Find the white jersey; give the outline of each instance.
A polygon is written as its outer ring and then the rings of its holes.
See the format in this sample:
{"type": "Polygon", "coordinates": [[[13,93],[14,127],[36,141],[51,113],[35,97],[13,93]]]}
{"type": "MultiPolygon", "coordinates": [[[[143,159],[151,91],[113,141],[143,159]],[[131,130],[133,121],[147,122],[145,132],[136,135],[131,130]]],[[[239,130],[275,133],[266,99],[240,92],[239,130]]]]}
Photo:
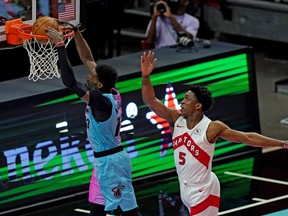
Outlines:
{"type": "Polygon", "coordinates": [[[212,167],[212,161],[215,147],[214,143],[209,143],[206,136],[206,132],[211,120],[207,117],[204,114],[202,119],[193,129],[188,129],[186,119],[181,115],[174,124],[173,138],[174,159],[177,172],[179,179],[181,196],[182,200],[189,210],[191,215],[207,215],[212,216],[217,215],[220,199],[220,184],[215,174],[211,171],[212,167]]]}

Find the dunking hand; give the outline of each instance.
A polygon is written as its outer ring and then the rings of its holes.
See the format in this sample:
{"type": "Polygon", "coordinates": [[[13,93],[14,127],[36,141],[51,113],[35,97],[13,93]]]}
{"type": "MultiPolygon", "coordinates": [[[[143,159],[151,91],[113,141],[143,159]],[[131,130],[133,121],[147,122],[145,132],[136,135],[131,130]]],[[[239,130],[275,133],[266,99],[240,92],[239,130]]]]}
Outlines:
{"type": "Polygon", "coordinates": [[[52,43],[56,44],[63,41],[63,35],[62,28],[61,26],[58,32],[56,29],[55,29],[51,27],[47,27],[49,28],[45,29],[47,36],[49,36],[50,39],[52,43]]]}

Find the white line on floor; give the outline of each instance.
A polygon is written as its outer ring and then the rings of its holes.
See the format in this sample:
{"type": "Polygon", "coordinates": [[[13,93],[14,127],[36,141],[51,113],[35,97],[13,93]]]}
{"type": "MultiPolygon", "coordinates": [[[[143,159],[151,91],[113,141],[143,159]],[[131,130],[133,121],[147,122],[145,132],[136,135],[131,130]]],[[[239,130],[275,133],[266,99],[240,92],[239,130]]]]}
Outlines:
{"type": "Polygon", "coordinates": [[[89,214],[90,212],[91,211],[87,210],[76,208],[78,209],[74,209],[74,211],[78,212],[85,213],[89,214]]]}
{"type": "Polygon", "coordinates": [[[267,178],[260,177],[247,175],[243,174],[236,173],[227,171],[223,173],[226,173],[224,174],[238,176],[240,177],[249,178],[257,180],[269,182],[279,184],[288,185],[288,182],[278,180],[267,178]]]}
{"type": "Polygon", "coordinates": [[[256,198],[252,198],[253,201],[257,201],[258,203],[258,201],[263,202],[261,201],[266,201],[266,199],[256,198]]]}
{"type": "Polygon", "coordinates": [[[236,212],[240,210],[241,210],[257,206],[265,204],[272,202],[277,201],[284,199],[287,199],[288,197],[288,195],[284,195],[284,196],[277,197],[263,201],[247,205],[239,207],[232,209],[227,210],[222,212],[219,212],[218,216],[220,215],[224,215],[229,213],[236,212]]]}

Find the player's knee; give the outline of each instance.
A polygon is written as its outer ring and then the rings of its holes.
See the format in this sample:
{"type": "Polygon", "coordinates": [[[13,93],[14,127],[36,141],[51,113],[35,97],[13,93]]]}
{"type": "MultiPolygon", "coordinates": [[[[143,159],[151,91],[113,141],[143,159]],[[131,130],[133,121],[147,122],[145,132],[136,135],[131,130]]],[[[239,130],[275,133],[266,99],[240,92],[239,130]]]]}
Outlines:
{"type": "Polygon", "coordinates": [[[120,214],[119,210],[115,210],[107,212],[106,216],[121,216],[121,212],[120,214]]]}
{"type": "Polygon", "coordinates": [[[96,216],[94,215],[101,216],[106,216],[106,213],[104,209],[106,207],[103,205],[92,203],[90,203],[90,216],[96,216]]]}
{"type": "Polygon", "coordinates": [[[123,216],[142,216],[138,210],[138,208],[133,209],[128,211],[123,212],[123,216]]]}

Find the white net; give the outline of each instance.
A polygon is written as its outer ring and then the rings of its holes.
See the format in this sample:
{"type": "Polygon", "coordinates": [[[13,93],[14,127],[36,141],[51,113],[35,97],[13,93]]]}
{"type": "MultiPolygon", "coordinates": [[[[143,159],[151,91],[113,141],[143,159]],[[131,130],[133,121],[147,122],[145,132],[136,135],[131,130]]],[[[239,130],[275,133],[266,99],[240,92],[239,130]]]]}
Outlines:
{"type": "MultiPolygon", "coordinates": [[[[55,77],[60,78],[60,75],[58,67],[58,55],[56,46],[48,40],[43,41],[43,39],[38,39],[34,37],[33,37],[29,39],[23,39],[23,47],[27,50],[30,62],[30,73],[28,77],[29,80],[33,80],[34,82],[40,79],[40,80],[51,79],[55,77]]],[[[65,43],[65,47],[67,47],[69,43],[72,39],[74,35],[70,36],[72,37],[68,37],[64,38],[65,43]]]]}

